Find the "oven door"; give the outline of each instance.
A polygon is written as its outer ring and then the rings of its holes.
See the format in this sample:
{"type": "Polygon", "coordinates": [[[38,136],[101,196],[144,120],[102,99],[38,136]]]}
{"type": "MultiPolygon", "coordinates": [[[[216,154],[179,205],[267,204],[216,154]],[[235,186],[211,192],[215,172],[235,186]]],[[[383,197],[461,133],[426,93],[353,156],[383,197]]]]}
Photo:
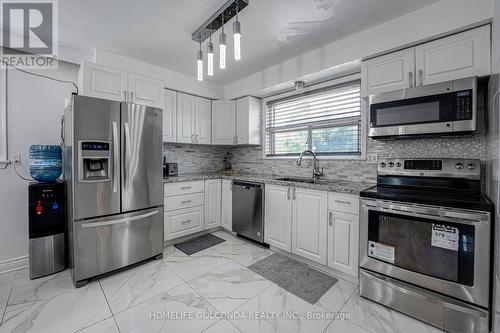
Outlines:
{"type": "Polygon", "coordinates": [[[360,267],[392,277],[406,282],[485,307],[489,305],[490,247],[490,213],[443,207],[384,201],[373,199],[363,198],[360,220],[360,267]]]}

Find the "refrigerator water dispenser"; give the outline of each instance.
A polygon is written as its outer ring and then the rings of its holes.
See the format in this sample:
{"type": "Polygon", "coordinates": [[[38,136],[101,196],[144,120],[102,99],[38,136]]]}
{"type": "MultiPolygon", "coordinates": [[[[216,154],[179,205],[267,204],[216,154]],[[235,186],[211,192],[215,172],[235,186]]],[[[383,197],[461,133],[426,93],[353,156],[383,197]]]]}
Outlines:
{"type": "Polygon", "coordinates": [[[80,141],[79,158],[80,171],[79,180],[81,182],[94,182],[111,181],[111,157],[110,142],[104,141],[80,141]]]}

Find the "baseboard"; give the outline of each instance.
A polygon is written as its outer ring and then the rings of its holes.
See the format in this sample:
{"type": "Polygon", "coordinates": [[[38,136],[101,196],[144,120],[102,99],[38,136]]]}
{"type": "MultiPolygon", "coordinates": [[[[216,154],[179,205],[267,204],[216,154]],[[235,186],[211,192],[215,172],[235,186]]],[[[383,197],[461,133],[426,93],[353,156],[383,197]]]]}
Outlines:
{"type": "Polygon", "coordinates": [[[270,249],[278,253],[289,257],[293,259],[301,262],[313,268],[323,272],[331,276],[345,280],[354,284],[358,285],[358,278],[339,271],[330,267],[320,264],[308,259],[292,253],[290,253],[281,249],[271,246],[270,249]]]}
{"type": "Polygon", "coordinates": [[[1,261],[0,262],[0,274],[9,272],[24,268],[29,267],[29,257],[27,256],[23,256],[21,257],[15,258],[7,260],[1,261]]]}

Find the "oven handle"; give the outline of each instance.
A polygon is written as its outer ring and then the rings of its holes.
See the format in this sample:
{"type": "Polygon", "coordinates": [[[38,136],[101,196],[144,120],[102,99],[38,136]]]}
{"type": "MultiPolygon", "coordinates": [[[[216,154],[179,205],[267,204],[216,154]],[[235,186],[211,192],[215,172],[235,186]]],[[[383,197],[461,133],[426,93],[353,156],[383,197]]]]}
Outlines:
{"type": "Polygon", "coordinates": [[[436,207],[430,207],[426,208],[421,206],[400,205],[387,203],[374,200],[373,202],[363,202],[363,206],[368,207],[368,209],[384,212],[389,212],[406,215],[428,218],[433,217],[439,218],[446,221],[465,224],[488,223],[490,219],[490,214],[483,212],[472,212],[465,210],[436,207]]]}

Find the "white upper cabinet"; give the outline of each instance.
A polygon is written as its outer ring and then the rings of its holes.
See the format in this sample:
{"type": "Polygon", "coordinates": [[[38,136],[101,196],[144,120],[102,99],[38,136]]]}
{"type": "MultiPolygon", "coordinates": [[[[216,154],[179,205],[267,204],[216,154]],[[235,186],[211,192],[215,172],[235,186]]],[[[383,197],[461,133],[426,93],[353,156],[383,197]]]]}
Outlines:
{"type": "Polygon", "coordinates": [[[317,191],[298,188],[294,188],[292,196],[294,201],[292,215],[292,252],[306,258],[324,265],[327,265],[327,217],[328,207],[327,209],[328,196],[327,192],[317,191]]]}
{"type": "Polygon", "coordinates": [[[78,76],[78,83],[81,89],[81,95],[119,101],[130,102],[153,107],[164,108],[164,85],[162,81],[135,73],[131,73],[117,69],[89,62],[83,62],[80,68],[78,76]]]}
{"type": "Polygon", "coordinates": [[[232,180],[222,180],[222,189],[221,194],[222,192],[221,213],[221,226],[227,230],[232,231],[232,180]]]}
{"type": "Polygon", "coordinates": [[[195,97],[191,95],[182,93],[177,93],[177,142],[182,143],[194,143],[194,130],[195,108],[195,97]]]}
{"type": "Polygon", "coordinates": [[[490,26],[486,25],[481,27],[440,39],[420,45],[415,48],[416,60],[417,85],[424,85],[463,78],[474,76],[485,76],[491,74],[491,61],[490,26]]]}
{"type": "Polygon", "coordinates": [[[257,98],[248,96],[237,100],[236,103],[236,128],[235,126],[236,136],[235,140],[236,144],[252,144],[259,145],[261,142],[261,113],[262,115],[261,106],[261,100],[257,98]]]}
{"type": "Polygon", "coordinates": [[[491,74],[491,55],[490,24],[446,37],[410,48],[371,59],[362,62],[361,69],[361,93],[363,97],[373,94],[448,81],[475,76],[486,76],[491,74]]]}
{"type": "Polygon", "coordinates": [[[235,101],[231,100],[213,100],[212,103],[212,144],[231,145],[235,144],[235,113],[236,105],[235,101]]]}
{"type": "Polygon", "coordinates": [[[163,120],[163,142],[176,142],[176,130],[177,122],[176,118],[177,110],[177,93],[174,91],[165,89],[164,94],[164,106],[162,118],[163,120]]]}
{"type": "Polygon", "coordinates": [[[80,93],[85,96],[100,98],[118,101],[125,101],[128,93],[128,72],[88,62],[83,62],[80,67],[78,78],[78,84],[80,88],[80,93]]]}
{"type": "Polygon", "coordinates": [[[409,88],[413,86],[415,81],[414,68],[414,48],[410,48],[375,58],[362,62],[361,75],[361,92],[362,96],[396,90],[409,88]]]}
{"type": "Polygon", "coordinates": [[[221,218],[221,179],[214,179],[212,180],[206,180],[205,183],[205,229],[211,228],[215,227],[220,226],[221,218]]]}
{"type": "Polygon", "coordinates": [[[270,185],[265,185],[265,211],[264,238],[266,243],[270,245],[291,252],[292,222],[292,200],[291,193],[294,188],[289,187],[270,185]]]}
{"type": "Polygon", "coordinates": [[[211,100],[205,98],[199,97],[195,97],[195,120],[194,129],[195,131],[194,136],[195,143],[204,144],[210,144],[211,140],[211,100]]]}
{"type": "Polygon", "coordinates": [[[130,101],[134,103],[153,107],[162,108],[164,107],[164,85],[162,81],[135,73],[129,73],[128,77],[128,81],[130,97],[130,101]]]}

